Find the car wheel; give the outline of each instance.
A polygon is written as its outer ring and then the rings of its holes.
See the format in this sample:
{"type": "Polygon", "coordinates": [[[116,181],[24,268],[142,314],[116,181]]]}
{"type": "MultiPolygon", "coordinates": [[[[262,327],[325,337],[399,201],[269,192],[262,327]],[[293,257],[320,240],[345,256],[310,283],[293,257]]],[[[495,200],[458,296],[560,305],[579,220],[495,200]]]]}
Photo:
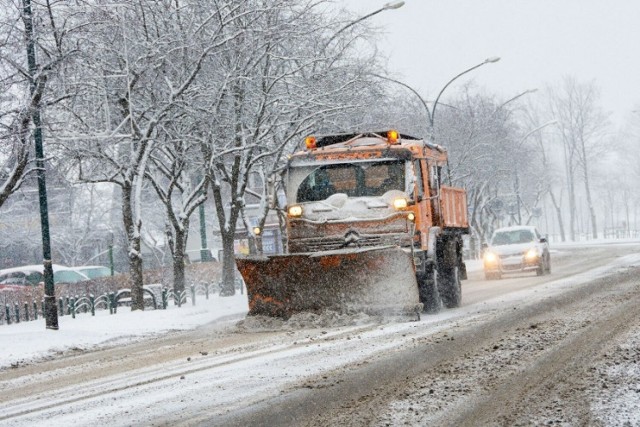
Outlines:
{"type": "Polygon", "coordinates": [[[502,277],[500,272],[485,272],[485,279],[488,280],[500,280],[501,278],[502,277]]]}
{"type": "Polygon", "coordinates": [[[540,260],[540,261],[536,270],[536,274],[537,276],[541,276],[545,274],[546,269],[545,264],[544,258],[543,256],[540,260]]]}

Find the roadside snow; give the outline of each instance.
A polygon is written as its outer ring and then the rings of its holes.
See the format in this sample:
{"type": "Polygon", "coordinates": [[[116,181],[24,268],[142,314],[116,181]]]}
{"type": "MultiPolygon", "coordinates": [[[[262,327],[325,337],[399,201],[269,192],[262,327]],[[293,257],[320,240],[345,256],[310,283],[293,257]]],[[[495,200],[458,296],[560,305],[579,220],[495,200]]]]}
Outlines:
{"type": "Polygon", "coordinates": [[[132,311],[124,307],[119,308],[117,314],[110,315],[107,310],[98,310],[94,318],[90,313],[77,314],[75,319],[67,315],[59,317],[59,330],[48,330],[42,317],[35,321],[0,326],[0,342],[5,343],[0,349],[0,369],[9,365],[50,356],[71,349],[88,349],[138,341],[144,338],[165,333],[172,330],[187,330],[234,315],[241,317],[248,311],[247,295],[238,294],[230,297],[211,296],[208,300],[203,297],[197,299],[197,305],[183,304],[181,308],[171,305],[165,310],[132,311]]]}

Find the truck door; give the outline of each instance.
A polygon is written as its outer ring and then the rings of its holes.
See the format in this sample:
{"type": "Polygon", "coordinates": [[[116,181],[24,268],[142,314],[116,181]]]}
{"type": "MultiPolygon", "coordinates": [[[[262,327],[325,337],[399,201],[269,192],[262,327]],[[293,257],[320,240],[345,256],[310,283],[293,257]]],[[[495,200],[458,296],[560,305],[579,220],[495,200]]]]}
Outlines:
{"type": "Polygon", "coordinates": [[[442,225],[442,216],[440,206],[441,180],[441,176],[442,166],[437,164],[436,160],[431,160],[427,162],[429,169],[429,175],[428,179],[431,205],[430,207],[432,215],[432,220],[434,225],[442,225]]]}
{"type": "Polygon", "coordinates": [[[414,173],[416,178],[415,195],[415,201],[418,208],[416,214],[417,219],[416,224],[417,231],[420,231],[420,245],[421,249],[426,249],[428,244],[428,237],[429,229],[432,225],[432,220],[430,204],[430,197],[428,176],[424,172],[426,169],[426,163],[424,159],[415,159],[413,162],[414,173]]]}

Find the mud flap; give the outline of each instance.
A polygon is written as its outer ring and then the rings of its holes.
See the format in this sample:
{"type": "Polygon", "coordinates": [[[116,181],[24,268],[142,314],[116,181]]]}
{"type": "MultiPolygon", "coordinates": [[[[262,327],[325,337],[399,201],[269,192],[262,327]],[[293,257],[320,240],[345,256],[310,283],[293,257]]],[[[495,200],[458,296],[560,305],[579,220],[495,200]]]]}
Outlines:
{"type": "Polygon", "coordinates": [[[288,318],[295,313],[308,311],[319,312],[327,309],[342,312],[362,312],[380,314],[400,314],[421,312],[421,307],[412,258],[410,254],[395,246],[349,249],[324,252],[266,256],[238,256],[236,262],[246,284],[249,301],[249,314],[288,318]]]}

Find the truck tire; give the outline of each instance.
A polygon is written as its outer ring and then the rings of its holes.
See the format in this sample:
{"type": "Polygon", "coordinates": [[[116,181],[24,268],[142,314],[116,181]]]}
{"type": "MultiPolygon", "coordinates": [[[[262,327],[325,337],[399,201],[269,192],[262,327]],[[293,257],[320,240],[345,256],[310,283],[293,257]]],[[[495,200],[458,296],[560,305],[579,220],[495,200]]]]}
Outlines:
{"type": "Polygon", "coordinates": [[[461,293],[461,284],[459,267],[450,268],[443,268],[440,275],[440,279],[438,284],[440,296],[445,307],[450,308],[455,308],[460,307],[462,298],[461,293]]]}
{"type": "Polygon", "coordinates": [[[425,274],[417,275],[417,279],[419,290],[419,295],[420,301],[423,305],[423,312],[430,314],[434,314],[440,311],[442,303],[438,288],[438,277],[436,269],[431,269],[425,274]]]}

